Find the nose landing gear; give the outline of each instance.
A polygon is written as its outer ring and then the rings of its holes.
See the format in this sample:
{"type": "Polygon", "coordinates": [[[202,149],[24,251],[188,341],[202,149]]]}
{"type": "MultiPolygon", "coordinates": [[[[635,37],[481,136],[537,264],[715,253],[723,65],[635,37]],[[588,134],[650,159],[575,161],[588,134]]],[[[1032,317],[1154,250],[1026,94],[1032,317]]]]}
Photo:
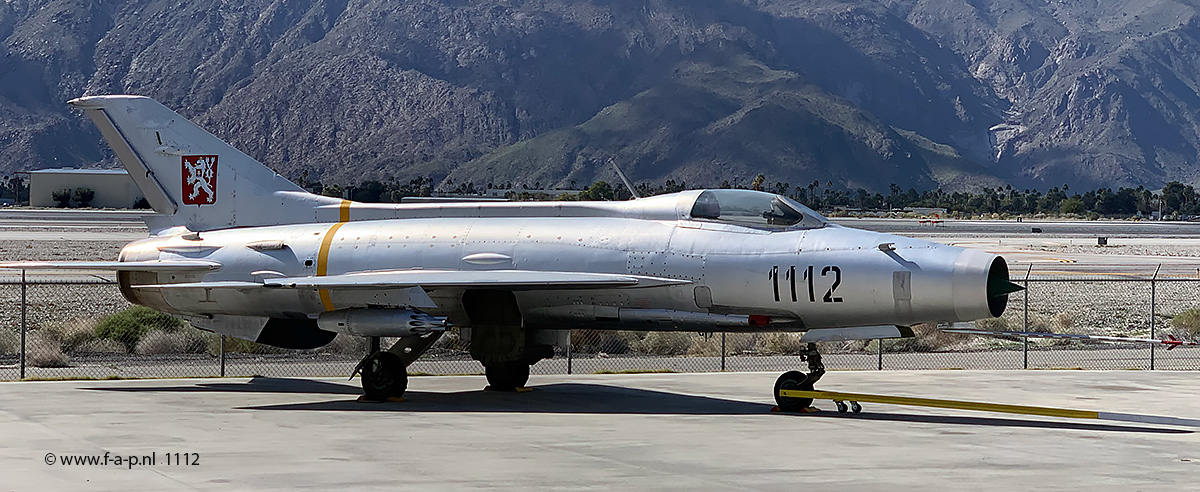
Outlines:
{"type": "Polygon", "coordinates": [[[351,377],[356,373],[361,374],[362,385],[364,394],[360,400],[374,402],[399,401],[406,390],[408,381],[407,367],[438,340],[444,332],[436,332],[422,337],[407,337],[398,339],[393,346],[385,351],[380,351],[380,337],[370,337],[370,352],[353,371],[351,377]]]}
{"type": "Polygon", "coordinates": [[[788,371],[781,375],[777,380],[774,387],[774,396],[779,410],[787,412],[814,412],[819,410],[811,406],[813,402],[812,398],[785,397],[780,395],[780,390],[794,390],[813,391],[815,383],[823,376],[826,371],[815,343],[809,343],[806,348],[805,353],[801,355],[802,359],[808,361],[809,375],[799,371],[788,371]]]}

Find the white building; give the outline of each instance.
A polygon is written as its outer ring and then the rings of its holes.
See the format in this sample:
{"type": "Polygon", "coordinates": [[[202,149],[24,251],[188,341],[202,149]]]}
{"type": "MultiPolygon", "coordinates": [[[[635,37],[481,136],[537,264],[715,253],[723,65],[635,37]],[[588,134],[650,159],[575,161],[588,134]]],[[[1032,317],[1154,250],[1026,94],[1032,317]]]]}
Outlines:
{"type": "MultiPolygon", "coordinates": [[[[132,208],[143,196],[126,171],[122,169],[83,169],[60,168],[31,171],[29,185],[29,206],[40,207],[56,207],[60,204],[52,198],[56,191],[69,190],[73,196],[77,188],[90,188],[95,194],[89,205],[98,208],[118,208],[125,209],[132,208]]],[[[70,205],[77,206],[73,198],[70,205]]]]}

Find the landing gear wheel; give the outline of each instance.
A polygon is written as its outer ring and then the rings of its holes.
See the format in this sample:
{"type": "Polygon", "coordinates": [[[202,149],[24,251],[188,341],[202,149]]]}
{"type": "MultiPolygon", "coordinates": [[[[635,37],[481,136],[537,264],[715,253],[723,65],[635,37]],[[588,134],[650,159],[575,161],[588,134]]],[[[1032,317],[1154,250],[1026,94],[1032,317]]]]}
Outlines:
{"type": "Polygon", "coordinates": [[[813,387],[812,383],[808,382],[808,378],[804,373],[797,371],[788,371],[781,375],[777,380],[774,387],[774,394],[777,405],[782,411],[791,412],[799,412],[811,406],[813,398],[804,398],[784,397],[779,394],[779,390],[799,390],[812,391],[813,387]]]}
{"type": "Polygon", "coordinates": [[[856,414],[861,413],[862,409],[862,407],[858,402],[852,401],[850,404],[851,411],[856,414]]]}
{"type": "Polygon", "coordinates": [[[519,362],[508,362],[488,364],[485,365],[485,375],[491,390],[511,392],[516,390],[525,386],[529,379],[530,364],[519,362]]]}
{"type": "Polygon", "coordinates": [[[361,370],[361,376],[365,399],[376,401],[385,401],[390,398],[401,397],[407,388],[407,376],[406,367],[398,355],[387,351],[380,351],[368,356],[363,362],[361,370]]]}
{"type": "Polygon", "coordinates": [[[845,413],[848,411],[848,407],[845,402],[839,401],[835,401],[836,406],[839,413],[845,413]]]}

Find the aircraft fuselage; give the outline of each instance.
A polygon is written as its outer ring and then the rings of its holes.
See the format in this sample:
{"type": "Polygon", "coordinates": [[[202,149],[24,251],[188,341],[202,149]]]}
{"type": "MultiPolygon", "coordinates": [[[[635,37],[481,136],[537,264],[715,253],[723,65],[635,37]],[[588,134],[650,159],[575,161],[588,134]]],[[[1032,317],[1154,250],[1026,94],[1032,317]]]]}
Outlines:
{"type": "MultiPolygon", "coordinates": [[[[925,241],[835,226],[803,230],[771,231],[703,221],[618,218],[513,217],[400,219],[244,228],[204,232],[195,237],[175,236],[150,238],[130,244],[122,253],[121,261],[204,259],[222,264],[214,273],[135,273],[121,278],[131,301],[184,315],[228,315],[299,318],[347,308],[412,306],[412,301],[403,289],[362,292],[291,289],[131,289],[130,285],[233,281],[261,282],[263,278],[320,276],[354,272],[413,269],[474,271],[485,277],[488,270],[519,270],[629,274],[689,281],[684,285],[615,289],[528,289],[515,292],[527,327],[568,328],[611,325],[634,329],[706,331],[785,330],[974,319],[992,316],[985,283],[995,255],[925,241]]],[[[470,324],[461,307],[462,288],[430,289],[429,295],[436,305],[421,310],[449,318],[457,324],[470,324]]]]}

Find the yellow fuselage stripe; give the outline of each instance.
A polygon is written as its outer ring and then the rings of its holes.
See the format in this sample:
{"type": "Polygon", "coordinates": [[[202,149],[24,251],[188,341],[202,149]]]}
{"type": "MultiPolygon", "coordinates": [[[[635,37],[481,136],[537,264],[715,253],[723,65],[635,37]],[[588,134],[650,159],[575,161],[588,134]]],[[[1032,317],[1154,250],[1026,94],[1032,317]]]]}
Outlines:
{"type": "Polygon", "coordinates": [[[350,219],[350,208],[352,201],[348,200],[343,200],[340,205],[339,210],[339,222],[348,222],[350,219]]]}
{"type": "MultiPolygon", "coordinates": [[[[326,275],[328,271],[328,259],[333,239],[337,232],[346,222],[339,222],[332,225],[326,233],[319,249],[316,276],[321,277],[326,275]]],[[[331,299],[328,289],[319,289],[318,293],[323,306],[326,311],[332,311],[335,309],[331,299]]],[[[343,205],[344,214],[348,215],[348,202],[344,202],[343,205]]]]}
{"type": "Polygon", "coordinates": [[[1099,412],[1044,407],[950,400],[895,396],[818,391],[790,390],[779,390],[779,396],[791,398],[802,398],[827,399],[837,401],[851,401],[955,409],[1044,416],[1089,419],[1100,419],[1099,412]]]}

